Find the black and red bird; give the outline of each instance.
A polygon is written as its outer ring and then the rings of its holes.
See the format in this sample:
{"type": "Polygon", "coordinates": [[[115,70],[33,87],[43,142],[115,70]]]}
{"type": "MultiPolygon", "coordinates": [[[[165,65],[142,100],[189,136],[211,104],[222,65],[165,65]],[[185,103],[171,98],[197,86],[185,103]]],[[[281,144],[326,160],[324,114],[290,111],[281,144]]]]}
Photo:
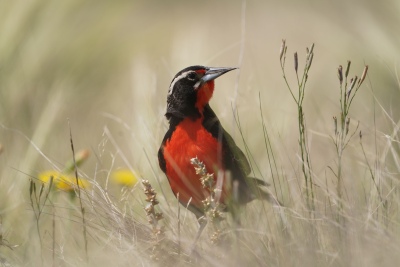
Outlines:
{"type": "MultiPolygon", "coordinates": [[[[229,172],[231,179],[223,178],[223,183],[236,183],[237,195],[235,201],[239,204],[244,204],[256,198],[270,199],[269,193],[259,190],[259,186],[266,186],[265,182],[248,176],[252,170],[244,154],[235,143],[232,137],[226,132],[209,104],[214,90],[214,79],[236,68],[216,68],[201,66],[190,66],[178,72],[172,80],[168,93],[166,117],[169,122],[169,128],[163,139],[161,146],[158,152],[158,158],[160,167],[167,177],[172,190],[176,197],[179,193],[179,201],[200,219],[204,214],[202,199],[206,199],[210,193],[202,187],[199,177],[191,163],[191,159],[196,157],[205,164],[209,173],[214,173],[214,179],[217,180],[218,171],[229,172]]],[[[223,184],[220,202],[225,204],[232,199],[232,192],[228,192],[235,186],[223,184]]]]}

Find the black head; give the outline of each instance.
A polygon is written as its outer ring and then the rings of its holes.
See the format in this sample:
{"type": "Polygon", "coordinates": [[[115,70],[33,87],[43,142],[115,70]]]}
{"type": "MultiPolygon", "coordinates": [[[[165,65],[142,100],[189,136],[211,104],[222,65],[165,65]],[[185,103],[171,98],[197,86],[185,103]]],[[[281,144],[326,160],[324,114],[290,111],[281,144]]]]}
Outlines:
{"type": "Polygon", "coordinates": [[[184,118],[186,117],[197,118],[201,116],[202,110],[209,101],[212,95],[214,88],[214,79],[236,68],[214,68],[196,65],[188,67],[178,72],[172,80],[168,93],[167,102],[167,109],[166,116],[168,120],[172,117],[184,118]]]}

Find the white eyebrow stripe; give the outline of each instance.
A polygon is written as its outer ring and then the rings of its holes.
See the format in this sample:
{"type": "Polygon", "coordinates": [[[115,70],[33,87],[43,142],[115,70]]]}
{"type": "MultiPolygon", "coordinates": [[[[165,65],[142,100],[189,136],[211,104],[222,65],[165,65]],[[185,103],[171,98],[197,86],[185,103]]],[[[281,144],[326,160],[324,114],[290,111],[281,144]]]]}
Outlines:
{"type": "Polygon", "coordinates": [[[190,73],[196,71],[191,70],[189,71],[183,72],[183,73],[176,77],[175,78],[171,83],[168,93],[168,95],[171,95],[175,84],[176,82],[185,77],[190,73]]]}

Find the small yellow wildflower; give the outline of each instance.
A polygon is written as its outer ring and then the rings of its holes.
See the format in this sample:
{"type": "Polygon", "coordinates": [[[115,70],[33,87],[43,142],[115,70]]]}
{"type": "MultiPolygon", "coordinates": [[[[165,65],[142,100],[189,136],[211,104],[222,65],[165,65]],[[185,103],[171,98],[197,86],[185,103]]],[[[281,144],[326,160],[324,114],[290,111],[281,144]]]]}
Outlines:
{"type": "Polygon", "coordinates": [[[118,184],[123,186],[132,187],[136,184],[138,179],[137,178],[132,171],[131,171],[127,169],[120,169],[122,170],[118,170],[112,173],[111,177],[114,182],[118,184]]]}
{"type": "MultiPolygon", "coordinates": [[[[73,176],[66,175],[56,171],[46,171],[39,174],[39,180],[44,183],[45,183],[49,182],[51,177],[53,177],[53,183],[57,189],[59,189],[65,191],[72,191],[77,187],[76,178],[73,176]]],[[[79,187],[82,188],[88,188],[89,186],[89,182],[83,179],[79,178],[78,177],[79,187]]]]}
{"type": "MultiPolygon", "coordinates": [[[[58,180],[56,182],[56,187],[61,190],[66,191],[73,191],[76,187],[77,189],[76,177],[72,176],[63,176],[58,180]]],[[[78,177],[79,188],[84,189],[89,187],[89,182],[83,179],[79,178],[78,177]]]]}
{"type": "Polygon", "coordinates": [[[53,181],[59,180],[62,175],[60,172],[52,170],[48,170],[50,171],[46,171],[39,174],[39,180],[44,183],[48,183],[49,182],[51,177],[53,177],[53,181]]]}

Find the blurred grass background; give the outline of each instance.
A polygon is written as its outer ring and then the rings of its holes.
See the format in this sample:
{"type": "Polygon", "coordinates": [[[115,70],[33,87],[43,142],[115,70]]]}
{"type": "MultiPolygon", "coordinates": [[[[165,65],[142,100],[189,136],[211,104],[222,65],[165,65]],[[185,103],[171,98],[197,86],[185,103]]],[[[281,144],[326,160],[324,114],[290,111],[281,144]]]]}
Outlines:
{"type": "MultiPolygon", "coordinates": [[[[297,161],[297,110],[283,81],[279,63],[279,50],[282,39],[287,39],[288,48],[288,70],[292,65],[292,54],[298,50],[300,63],[305,61],[305,47],[315,42],[315,53],[305,100],[305,111],[315,176],[330,176],[327,166],[335,166],[334,146],[328,136],[333,134],[332,116],[339,115],[337,67],[352,59],[352,74],[360,75],[365,64],[369,65],[369,78],[356,98],[350,113],[353,126],[359,121],[369,158],[373,163],[375,158],[384,157],[385,145],[399,119],[399,96],[400,2],[395,0],[317,1],[113,1],[47,1],[33,0],[29,1],[0,1],[0,142],[4,149],[0,156],[0,209],[3,231],[7,230],[7,240],[21,246],[12,252],[0,247],[0,251],[19,264],[38,262],[30,238],[32,216],[28,203],[28,180],[44,170],[62,166],[71,156],[68,120],[71,126],[75,147],[91,149],[93,155],[82,168],[88,177],[104,181],[110,169],[129,167],[154,182],[155,188],[165,190],[165,196],[171,205],[176,205],[165,178],[158,169],[156,153],[167,126],[163,116],[169,83],[176,72],[187,66],[198,64],[213,66],[239,66],[240,70],[219,79],[211,104],[225,127],[243,147],[233,117],[231,105],[237,103],[245,139],[267,180],[269,171],[265,149],[260,148],[263,136],[258,107],[260,93],[266,125],[270,134],[282,169],[286,173],[297,173],[299,167],[293,167],[297,161]],[[49,160],[39,153],[32,143],[46,155],[49,160]],[[238,95],[235,99],[235,88],[238,84],[238,95]],[[159,186],[155,176],[162,180],[159,186]]],[[[348,193],[361,191],[367,172],[356,140],[347,153],[345,171],[345,183],[352,179],[359,179],[347,186],[348,193]]],[[[397,159],[387,158],[388,165],[378,166],[398,179],[397,159]]],[[[294,72],[288,71],[290,80],[295,81],[294,72]]],[[[292,179],[297,174],[288,174],[292,179]]]]}

